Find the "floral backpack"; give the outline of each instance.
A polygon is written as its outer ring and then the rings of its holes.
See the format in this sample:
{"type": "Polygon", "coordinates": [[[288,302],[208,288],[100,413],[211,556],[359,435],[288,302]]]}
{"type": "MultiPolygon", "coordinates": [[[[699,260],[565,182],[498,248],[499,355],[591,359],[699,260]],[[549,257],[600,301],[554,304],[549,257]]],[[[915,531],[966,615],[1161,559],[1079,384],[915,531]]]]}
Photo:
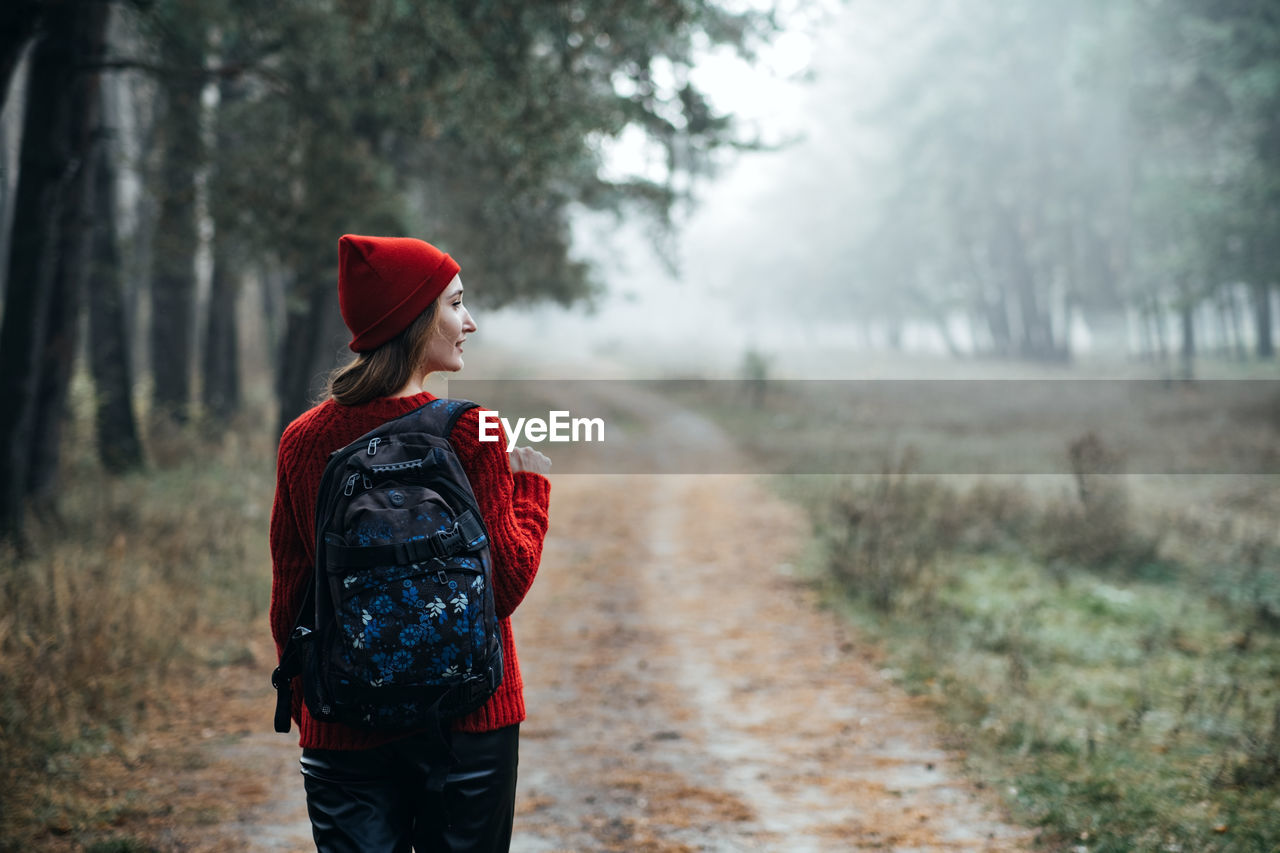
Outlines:
{"type": "Polygon", "coordinates": [[[437,399],[372,431],[332,455],[323,474],[317,504],[315,574],[295,627],[271,680],[277,690],[276,731],[290,730],[291,679],[301,673],[305,703],[314,718],[374,730],[441,729],[441,722],[479,708],[498,689],[504,668],[492,587],[492,564],[486,531],[471,486],[447,437],[461,414],[477,405],[468,401],[437,399]]]}

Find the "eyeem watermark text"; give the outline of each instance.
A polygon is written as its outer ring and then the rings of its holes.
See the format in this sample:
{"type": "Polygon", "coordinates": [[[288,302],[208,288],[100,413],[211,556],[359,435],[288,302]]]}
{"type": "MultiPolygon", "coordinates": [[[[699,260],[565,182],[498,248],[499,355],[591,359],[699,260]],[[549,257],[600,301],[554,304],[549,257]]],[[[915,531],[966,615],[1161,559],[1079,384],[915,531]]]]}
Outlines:
{"type": "Polygon", "coordinates": [[[568,410],[555,410],[548,412],[548,418],[518,418],[514,424],[494,411],[481,410],[479,417],[479,441],[484,442],[496,442],[500,440],[499,421],[508,434],[507,452],[512,452],[519,442],[522,434],[524,439],[532,443],[547,441],[555,442],[604,441],[604,422],[602,418],[572,418],[568,410]]]}

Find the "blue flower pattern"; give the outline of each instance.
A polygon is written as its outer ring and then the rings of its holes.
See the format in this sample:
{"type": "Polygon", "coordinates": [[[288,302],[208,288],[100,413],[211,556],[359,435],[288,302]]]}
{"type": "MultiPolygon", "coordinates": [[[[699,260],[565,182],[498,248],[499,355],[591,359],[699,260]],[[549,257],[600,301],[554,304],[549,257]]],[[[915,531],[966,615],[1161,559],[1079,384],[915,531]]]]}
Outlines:
{"type": "MultiPolygon", "coordinates": [[[[433,560],[419,564],[362,569],[340,576],[336,591],[342,638],[340,660],[334,659],[336,682],[352,686],[378,686],[443,684],[483,660],[489,640],[485,608],[486,579],[481,559],[458,555],[445,561],[433,560]]],[[[436,502],[409,503],[404,512],[389,522],[385,504],[365,515],[355,506],[348,508],[365,519],[348,525],[348,544],[365,546],[420,539],[428,532],[448,530],[453,523],[445,508],[436,502]]],[[[383,724],[399,719],[409,722],[419,719],[419,703],[409,702],[375,710],[383,724]]],[[[454,401],[440,401],[431,405],[455,405],[454,401]]]]}
{"type": "MultiPolygon", "coordinates": [[[[423,564],[418,571],[387,585],[385,572],[397,570],[391,567],[370,571],[363,580],[345,589],[339,622],[345,635],[344,662],[354,682],[391,684],[404,683],[422,684],[443,683],[461,669],[469,668],[483,649],[486,637],[481,595],[468,595],[466,591],[484,589],[484,576],[471,577],[472,571],[458,572],[463,567],[455,562],[442,571],[453,578],[443,585],[439,579],[440,570],[435,563],[423,564]],[[428,656],[414,654],[414,650],[426,647],[437,650],[428,656]]],[[[413,567],[402,567],[398,572],[413,571],[413,567]]]]}

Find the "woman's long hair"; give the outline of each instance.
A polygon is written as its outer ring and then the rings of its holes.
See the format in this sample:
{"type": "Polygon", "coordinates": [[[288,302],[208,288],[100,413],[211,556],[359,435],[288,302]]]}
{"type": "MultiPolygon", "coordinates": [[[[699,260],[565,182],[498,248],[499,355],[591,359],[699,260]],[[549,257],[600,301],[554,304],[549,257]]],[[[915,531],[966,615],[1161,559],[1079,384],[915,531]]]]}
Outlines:
{"type": "Polygon", "coordinates": [[[359,353],[353,361],[336,369],[330,374],[327,384],[327,396],[342,405],[354,406],[394,394],[403,388],[424,365],[430,337],[435,332],[436,300],[400,333],[372,351],[359,353]]]}

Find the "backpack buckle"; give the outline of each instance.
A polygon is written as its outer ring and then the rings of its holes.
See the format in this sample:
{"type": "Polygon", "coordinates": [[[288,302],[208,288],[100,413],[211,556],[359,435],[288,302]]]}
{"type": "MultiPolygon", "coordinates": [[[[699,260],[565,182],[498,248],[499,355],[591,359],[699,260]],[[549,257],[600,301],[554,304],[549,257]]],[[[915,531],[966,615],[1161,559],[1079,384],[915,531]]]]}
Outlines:
{"type": "Polygon", "coordinates": [[[487,539],[483,526],[469,509],[458,517],[451,529],[432,537],[432,547],[438,557],[445,557],[463,551],[473,551],[479,549],[487,539]]]}
{"type": "Polygon", "coordinates": [[[436,552],[436,557],[446,557],[452,555],[457,549],[457,543],[461,539],[461,535],[457,522],[453,528],[434,537],[432,541],[433,548],[436,552]]]}
{"type": "Polygon", "coordinates": [[[470,551],[477,550],[486,543],[487,538],[483,524],[468,510],[459,517],[455,525],[455,529],[466,542],[466,549],[470,551]]]}

